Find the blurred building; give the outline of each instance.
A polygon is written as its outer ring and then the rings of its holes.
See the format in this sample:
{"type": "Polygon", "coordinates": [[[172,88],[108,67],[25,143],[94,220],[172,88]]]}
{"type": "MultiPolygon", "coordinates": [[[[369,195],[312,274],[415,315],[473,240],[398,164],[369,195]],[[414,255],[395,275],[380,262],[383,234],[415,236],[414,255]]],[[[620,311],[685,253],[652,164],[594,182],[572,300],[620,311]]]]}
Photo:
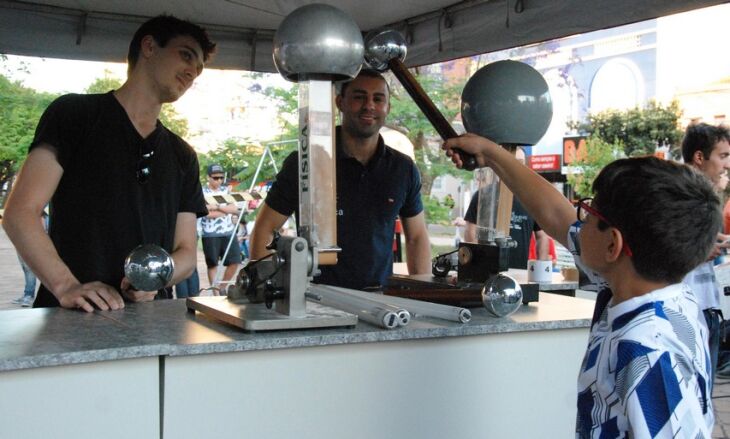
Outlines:
{"type": "Polygon", "coordinates": [[[546,133],[537,145],[528,149],[528,154],[545,156],[545,163],[550,156],[563,154],[564,137],[576,135],[566,127],[569,121],[583,121],[589,113],[612,109],[625,109],[641,106],[653,99],[665,105],[676,99],[683,112],[680,123],[683,127],[692,122],[723,123],[730,117],[730,64],[727,60],[727,50],[730,46],[730,36],[725,27],[730,20],[730,3],[604,30],[582,34],[528,46],[466,58],[428,67],[430,73],[439,74],[447,81],[464,81],[482,66],[498,60],[511,59],[530,64],[543,74],[550,89],[554,110],[553,119],[546,133]]]}

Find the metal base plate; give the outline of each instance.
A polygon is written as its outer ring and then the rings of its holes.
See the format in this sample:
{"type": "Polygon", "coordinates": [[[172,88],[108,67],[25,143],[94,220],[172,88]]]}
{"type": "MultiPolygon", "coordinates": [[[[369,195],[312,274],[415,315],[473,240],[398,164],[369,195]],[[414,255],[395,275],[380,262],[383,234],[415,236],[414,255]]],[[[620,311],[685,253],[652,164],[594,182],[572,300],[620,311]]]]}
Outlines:
{"type": "Polygon", "coordinates": [[[237,303],[229,301],[224,295],[216,297],[195,297],[186,299],[186,305],[189,310],[198,311],[209,316],[247,331],[287,330],[313,328],[347,326],[354,326],[357,322],[357,316],[352,314],[329,307],[309,302],[307,304],[307,315],[300,317],[293,317],[278,313],[272,309],[267,309],[264,304],[237,303]]]}

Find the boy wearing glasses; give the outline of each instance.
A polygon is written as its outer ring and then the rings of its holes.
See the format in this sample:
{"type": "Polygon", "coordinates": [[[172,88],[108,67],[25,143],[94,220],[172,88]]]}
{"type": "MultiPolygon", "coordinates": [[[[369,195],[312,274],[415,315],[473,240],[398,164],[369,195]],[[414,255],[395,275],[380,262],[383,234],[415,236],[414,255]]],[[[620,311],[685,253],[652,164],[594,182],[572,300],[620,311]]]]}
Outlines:
{"type": "Polygon", "coordinates": [[[515,160],[510,153],[491,141],[475,135],[466,135],[446,141],[443,147],[459,167],[462,163],[455,147],[474,154],[479,164],[493,168],[545,230],[573,253],[576,261],[600,286],[589,341],[578,379],[576,438],[617,437],[710,437],[714,421],[710,391],[710,362],[707,345],[707,328],[702,324],[696,297],[681,278],[707,258],[721,225],[720,202],[709,182],[700,174],[685,166],[651,157],[618,160],[605,167],[593,183],[595,198],[580,201],[578,211],[545,180],[515,160]]]}
{"type": "Polygon", "coordinates": [[[52,103],[41,118],[27,158],[18,176],[7,202],[3,227],[21,255],[42,282],[34,307],[81,308],[88,311],[124,308],[124,299],[132,301],[152,300],[159,292],[133,291],[123,272],[124,259],[139,244],[158,244],[170,253],[176,264],[171,286],[190,276],[196,262],[195,218],[206,214],[199,178],[198,162],[195,152],[186,142],[163,126],[158,119],[162,104],[176,101],[188,90],[215,49],[204,30],[195,24],[169,16],[158,16],[147,21],[136,32],[129,46],[127,81],[117,90],[104,94],[62,96],[52,103]],[[50,231],[45,234],[38,218],[50,200],[50,231]]]}

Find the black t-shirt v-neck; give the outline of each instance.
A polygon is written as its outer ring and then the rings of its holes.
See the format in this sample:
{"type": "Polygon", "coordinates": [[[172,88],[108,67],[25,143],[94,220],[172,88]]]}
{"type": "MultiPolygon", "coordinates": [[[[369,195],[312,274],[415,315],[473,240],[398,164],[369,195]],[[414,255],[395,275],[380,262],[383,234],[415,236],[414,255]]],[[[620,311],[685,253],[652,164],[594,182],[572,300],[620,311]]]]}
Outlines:
{"type": "MultiPolygon", "coordinates": [[[[63,175],[51,200],[49,234],[60,256],[80,282],[100,281],[118,289],[123,275],[123,261],[133,248],[142,243],[157,244],[172,252],[177,213],[190,211],[199,217],[207,214],[199,179],[199,167],[195,151],[185,142],[158,122],[154,131],[143,140],[112,92],[106,94],[62,96],[51,104],[40,120],[31,149],[41,144],[50,144],[57,152],[57,159],[63,170],[63,175]],[[151,149],[155,152],[148,162],[150,174],[146,182],[138,182],[137,171],[142,149],[151,149]]],[[[58,306],[56,299],[42,286],[35,306],[58,306]]]]}

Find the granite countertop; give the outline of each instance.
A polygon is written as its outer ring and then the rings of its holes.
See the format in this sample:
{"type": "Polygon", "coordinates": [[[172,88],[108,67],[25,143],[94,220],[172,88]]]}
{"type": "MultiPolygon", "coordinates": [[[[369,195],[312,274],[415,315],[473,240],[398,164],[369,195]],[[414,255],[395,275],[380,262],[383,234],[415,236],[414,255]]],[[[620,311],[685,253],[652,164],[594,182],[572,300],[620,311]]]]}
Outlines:
{"type": "Polygon", "coordinates": [[[127,305],[124,310],[88,313],[55,308],[0,311],[0,372],[41,367],[166,355],[175,356],[373,342],[462,336],[589,327],[594,301],[540,292],[540,301],[523,306],[514,315],[504,318],[496,318],[489,315],[484,308],[472,308],[473,318],[469,323],[463,324],[432,318],[415,318],[407,326],[392,330],[385,330],[363,322],[348,328],[314,329],[249,333],[215,320],[203,314],[187,312],[185,300],[167,300],[127,305]]]}

